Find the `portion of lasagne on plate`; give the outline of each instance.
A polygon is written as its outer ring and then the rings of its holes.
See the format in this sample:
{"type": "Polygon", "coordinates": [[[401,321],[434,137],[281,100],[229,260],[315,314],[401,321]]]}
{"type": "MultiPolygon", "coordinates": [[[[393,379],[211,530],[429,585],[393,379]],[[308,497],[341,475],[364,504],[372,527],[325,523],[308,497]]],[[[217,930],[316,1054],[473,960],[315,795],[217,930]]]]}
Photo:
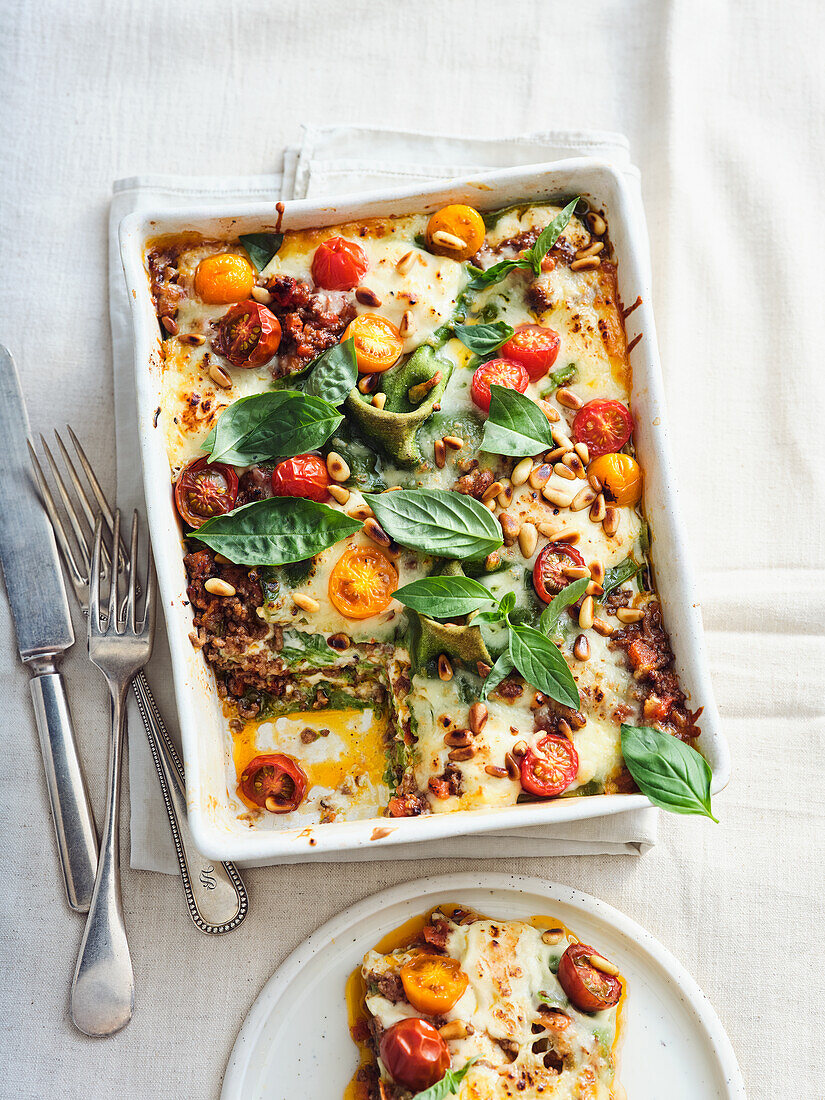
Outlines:
{"type": "Polygon", "coordinates": [[[540,917],[530,921],[486,919],[460,907],[443,907],[368,953],[348,988],[351,1033],[359,1046],[361,1063],[347,1095],[356,1100],[416,1100],[454,1096],[463,1100],[501,1100],[515,1096],[529,1100],[617,1100],[625,1095],[616,1081],[616,1050],[625,987],[616,966],[561,925],[540,917]]]}
{"type": "Polygon", "coordinates": [[[483,215],[469,206],[313,229],[208,241],[192,235],[151,241],[146,258],[163,339],[163,390],[155,421],[165,435],[177,508],[184,525],[194,643],[214,670],[232,744],[231,796],[249,824],[270,826],[511,806],[521,800],[635,791],[621,753],[621,725],[655,727],[690,744],[700,731],[679,684],[647,557],[650,533],[641,509],[644,474],[634,453],[630,364],[615,269],[604,217],[575,198],[565,206],[530,203],[483,215]]]}

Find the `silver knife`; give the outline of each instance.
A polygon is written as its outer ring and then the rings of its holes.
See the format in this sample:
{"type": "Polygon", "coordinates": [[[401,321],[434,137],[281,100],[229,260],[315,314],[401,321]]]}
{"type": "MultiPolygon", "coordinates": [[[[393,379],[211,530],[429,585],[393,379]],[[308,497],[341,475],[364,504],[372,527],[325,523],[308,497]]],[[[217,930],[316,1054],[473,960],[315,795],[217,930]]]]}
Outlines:
{"type": "Polygon", "coordinates": [[[54,536],[31,479],[27,442],[29,426],[18,375],[10,351],[0,344],[0,481],[5,489],[0,511],[0,561],[15,628],[20,656],[31,676],[30,684],[67,899],[71,909],[87,913],[91,901],[97,865],[98,838],[80,761],[64,684],[58,668],[63,655],[74,643],[74,634],[54,536]]]}

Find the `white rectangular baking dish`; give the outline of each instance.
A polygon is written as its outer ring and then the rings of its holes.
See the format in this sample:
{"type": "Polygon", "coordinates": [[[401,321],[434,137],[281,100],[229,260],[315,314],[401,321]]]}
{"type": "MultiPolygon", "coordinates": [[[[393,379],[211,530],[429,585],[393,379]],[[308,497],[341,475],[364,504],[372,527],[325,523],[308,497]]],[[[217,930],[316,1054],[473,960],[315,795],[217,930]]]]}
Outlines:
{"type": "MultiPolygon", "coordinates": [[[[146,502],[168,632],[185,761],[190,824],[199,849],[210,858],[252,861],[321,857],[326,853],[348,849],[374,849],[388,845],[603,816],[649,805],[643,795],[602,795],[524,804],[509,808],[432,815],[405,819],[378,819],[286,828],[256,828],[239,819],[227,787],[235,773],[212,673],[189,639],[193,616],[187,601],[181,530],[170,492],[170,472],[161,428],[154,423],[160,400],[160,336],[143,255],[147,239],[189,231],[213,238],[236,238],[238,234],[275,229],[278,218],[274,203],[133,214],[120,223],[120,243],[135,328],[139,435],[141,439],[146,502]]],[[[365,217],[432,211],[450,202],[465,202],[486,211],[528,200],[553,200],[579,193],[605,213],[617,259],[620,295],[624,303],[642,302],[629,318],[629,338],[644,334],[631,353],[636,446],[645,472],[645,509],[653,531],[651,558],[681,681],[693,707],[703,706],[701,747],[713,770],[713,792],[723,789],[729,779],[731,759],[721,729],[704,651],[702,624],[673,482],[651,298],[651,282],[648,237],[640,199],[620,172],[606,163],[589,159],[573,159],[554,163],[509,169],[433,186],[339,197],[328,203],[304,200],[284,203],[283,229],[328,225],[365,217]]]]}

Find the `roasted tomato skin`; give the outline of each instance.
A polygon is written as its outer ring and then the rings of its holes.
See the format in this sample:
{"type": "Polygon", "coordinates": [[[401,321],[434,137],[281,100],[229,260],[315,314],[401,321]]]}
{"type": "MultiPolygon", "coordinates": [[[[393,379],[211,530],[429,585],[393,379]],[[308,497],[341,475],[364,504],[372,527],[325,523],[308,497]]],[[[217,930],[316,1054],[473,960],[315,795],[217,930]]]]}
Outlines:
{"type": "Polygon", "coordinates": [[[328,487],[331,481],[325,461],[316,455],[306,454],[287,459],[278,464],[272,474],[272,488],[275,496],[292,496],[301,497],[321,503],[326,502],[329,497],[328,487]]]}
{"type": "Polygon", "coordinates": [[[429,220],[425,236],[428,250],[435,254],[444,256],[460,261],[467,260],[479,250],[485,238],[485,227],[483,219],[477,210],[464,204],[451,204],[434,213],[429,220]]]}
{"type": "Polygon", "coordinates": [[[414,957],[401,968],[400,976],[408,1000],[414,1008],[428,1015],[440,1015],[450,1010],[462,996],[468,985],[468,976],[462,970],[457,960],[444,956],[423,953],[414,957]]]}
{"type": "Polygon", "coordinates": [[[236,253],[222,253],[207,256],[199,263],[194,275],[194,288],[197,295],[205,302],[211,304],[228,304],[238,302],[248,298],[254,285],[255,278],[253,269],[246,258],[236,253]]]}
{"type": "Polygon", "coordinates": [[[443,1078],[450,1065],[450,1056],[446,1043],[434,1026],[421,1018],[410,1017],[399,1021],[386,1030],[380,1039],[379,1052],[381,1060],[395,1082],[415,1092],[429,1088],[443,1078]]]}
{"type": "Polygon", "coordinates": [[[602,455],[619,451],[630,439],[633,429],[632,417],[627,407],[621,401],[610,399],[595,399],[584,405],[577,413],[572,426],[572,433],[575,441],[586,443],[590,460],[602,455]]]}
{"type": "Polygon", "coordinates": [[[373,313],[364,313],[355,317],[342,334],[342,342],[350,338],[354,339],[354,346],[359,373],[381,373],[394,365],[402,354],[404,343],[398,328],[385,318],[373,313]]]}
{"type": "Polygon", "coordinates": [[[529,383],[528,371],[522,365],[503,358],[498,358],[482,364],[474,372],[471,385],[471,394],[473,402],[485,412],[489,413],[491,400],[490,385],[495,384],[524,393],[529,383]]]}
{"type": "Polygon", "coordinates": [[[537,752],[530,748],[520,760],[520,776],[523,789],[529,793],[543,798],[554,797],[566,790],[577,774],[579,765],[578,756],[572,743],[565,738],[549,735],[539,741],[537,752]]]}
{"type": "Polygon", "coordinates": [[[191,462],[179,475],[174,490],[176,507],[182,519],[192,528],[198,528],[214,516],[225,514],[234,508],[238,492],[239,480],[233,467],[221,463],[209,464],[207,456],[191,462]]]}
{"type": "Polygon", "coordinates": [[[533,582],[536,593],[545,603],[549,603],[570,581],[562,574],[565,563],[581,568],[585,565],[582,555],[574,548],[562,543],[551,543],[544,547],[536,560],[533,571],[533,582]]]}
{"type": "Polygon", "coordinates": [[[298,763],[284,754],[264,754],[256,757],[245,767],[241,777],[241,789],[247,799],[259,807],[274,813],[287,813],[296,809],[302,802],[308,786],[308,778],[298,763]]]}
{"type": "Polygon", "coordinates": [[[339,291],[352,289],[360,283],[369,268],[368,258],[359,245],[340,236],[333,236],[320,244],[314,254],[311,268],[313,281],[320,288],[339,291]]]}
{"type": "Polygon", "coordinates": [[[616,1005],[622,994],[622,985],[618,978],[604,973],[591,966],[587,960],[592,956],[600,953],[590,946],[582,943],[576,943],[570,945],[561,957],[557,977],[566,995],[574,1006],[583,1012],[598,1012],[616,1005]]]}
{"type": "Polygon", "coordinates": [[[336,563],[330,574],[328,589],[330,601],[343,616],[353,619],[364,619],[380,613],[388,607],[392,599],[392,595],[398,586],[398,572],[390,560],[378,548],[357,546],[346,550],[336,563]]]}
{"type": "Polygon", "coordinates": [[[621,505],[635,505],[641,498],[643,486],[643,477],[640,465],[632,456],[622,453],[609,453],[593,459],[588,466],[588,474],[593,474],[601,482],[606,499],[610,502],[621,505]]]}
{"type": "Polygon", "coordinates": [[[555,330],[540,325],[531,324],[518,327],[513,336],[499,349],[502,357],[521,364],[527,371],[531,382],[537,381],[546,375],[556,361],[560,345],[560,337],[555,330]]]}
{"type": "Polygon", "coordinates": [[[217,336],[213,342],[216,350],[234,366],[242,368],[251,368],[263,365],[271,359],[279,348],[281,337],[281,326],[276,316],[264,306],[250,299],[234,306],[226,312],[219,322],[217,336]]]}

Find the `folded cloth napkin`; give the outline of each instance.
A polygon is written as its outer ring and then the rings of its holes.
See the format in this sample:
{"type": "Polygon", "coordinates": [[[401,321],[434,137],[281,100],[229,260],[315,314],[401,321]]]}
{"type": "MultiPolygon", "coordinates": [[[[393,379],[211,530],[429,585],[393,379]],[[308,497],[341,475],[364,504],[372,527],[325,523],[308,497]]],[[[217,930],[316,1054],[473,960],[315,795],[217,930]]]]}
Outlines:
{"type": "MultiPolygon", "coordinates": [[[[503,139],[474,139],[356,127],[305,128],[301,145],[284,150],[282,172],[258,177],[179,178],[148,176],[115,181],[109,221],[110,301],[113,352],[117,457],[117,497],[120,508],[145,510],[136,426],[133,345],[128,299],[119,256],[117,230],[122,218],[133,211],[221,203],[247,203],[278,198],[309,198],[435,181],[478,171],[551,161],[574,156],[595,156],[612,162],[629,177],[641,202],[638,170],[630,163],[628,142],[622,135],[596,132],[550,131],[503,139]]],[[[346,852],[324,856],[324,860],[401,859],[453,856],[488,858],[522,855],[642,854],[656,841],[657,810],[645,809],[598,819],[448,839],[423,845],[403,845],[364,854],[346,852]]],[[[139,714],[131,698],[129,702],[129,769],[131,817],[131,866],[174,874],[178,872],[162,798],[139,714]]],[[[147,673],[171,734],[179,740],[165,631],[159,629],[155,652],[147,673]]],[[[292,861],[312,861],[309,855],[292,861]]]]}

